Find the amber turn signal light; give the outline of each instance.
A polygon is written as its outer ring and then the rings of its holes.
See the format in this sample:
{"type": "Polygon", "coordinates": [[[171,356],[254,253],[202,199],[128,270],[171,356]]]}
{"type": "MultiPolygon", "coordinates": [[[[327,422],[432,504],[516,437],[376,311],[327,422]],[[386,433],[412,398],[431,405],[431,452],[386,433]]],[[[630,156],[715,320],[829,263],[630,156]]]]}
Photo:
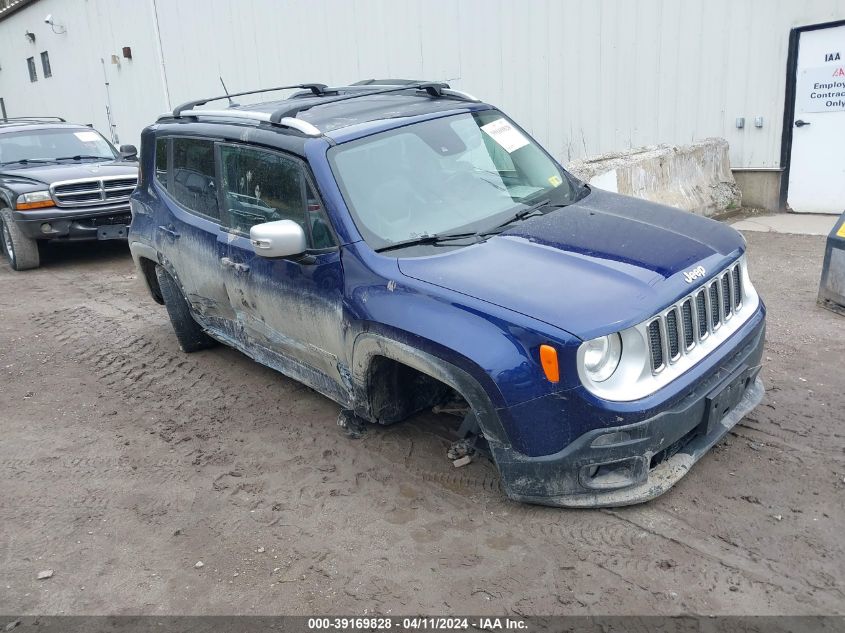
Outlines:
{"type": "Polygon", "coordinates": [[[540,346],[540,360],[545,376],[549,382],[555,383],[559,382],[559,367],[557,353],[556,349],[549,345],[544,344],[540,346]]]}
{"type": "Polygon", "coordinates": [[[16,206],[16,210],[28,210],[40,208],[51,207],[55,206],[52,200],[41,200],[43,201],[27,202],[17,202],[16,206]]]}

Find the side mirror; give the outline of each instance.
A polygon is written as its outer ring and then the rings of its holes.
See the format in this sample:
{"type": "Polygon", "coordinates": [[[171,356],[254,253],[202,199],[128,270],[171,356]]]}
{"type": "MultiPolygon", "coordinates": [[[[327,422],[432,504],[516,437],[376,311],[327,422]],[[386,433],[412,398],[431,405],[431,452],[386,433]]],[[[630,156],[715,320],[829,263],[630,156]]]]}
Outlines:
{"type": "Polygon", "coordinates": [[[121,145],[119,148],[119,155],[121,159],[126,160],[137,160],[138,155],[137,148],[133,145],[121,145]]]}
{"type": "Polygon", "coordinates": [[[268,258],[276,258],[289,257],[303,253],[307,247],[305,232],[300,225],[291,220],[280,220],[254,225],[250,230],[250,240],[257,255],[268,258]]]}

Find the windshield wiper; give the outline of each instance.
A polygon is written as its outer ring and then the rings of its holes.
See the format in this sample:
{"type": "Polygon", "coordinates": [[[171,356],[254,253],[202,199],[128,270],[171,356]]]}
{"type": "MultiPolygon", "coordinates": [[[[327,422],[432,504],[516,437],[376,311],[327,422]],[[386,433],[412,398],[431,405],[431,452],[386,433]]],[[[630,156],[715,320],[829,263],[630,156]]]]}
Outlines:
{"type": "Polygon", "coordinates": [[[112,160],[113,157],[100,156],[94,155],[74,155],[76,156],[64,157],[59,157],[53,160],[72,160],[95,159],[112,160]]]}
{"type": "Polygon", "coordinates": [[[472,232],[467,233],[447,234],[437,235],[439,234],[427,235],[416,238],[401,241],[376,249],[376,252],[384,252],[411,246],[430,244],[431,245],[437,245],[441,243],[456,240],[475,237],[479,234],[472,232]]]}
{"type": "Polygon", "coordinates": [[[48,163],[53,162],[54,159],[21,159],[19,160],[7,161],[0,164],[0,165],[23,164],[37,163],[39,164],[44,163],[48,163]]]}
{"type": "Polygon", "coordinates": [[[526,207],[520,210],[503,222],[482,233],[484,235],[498,232],[498,229],[502,229],[508,225],[534,215],[544,213],[540,210],[548,206],[551,208],[558,208],[566,205],[552,205],[550,199],[545,199],[526,207]]]}

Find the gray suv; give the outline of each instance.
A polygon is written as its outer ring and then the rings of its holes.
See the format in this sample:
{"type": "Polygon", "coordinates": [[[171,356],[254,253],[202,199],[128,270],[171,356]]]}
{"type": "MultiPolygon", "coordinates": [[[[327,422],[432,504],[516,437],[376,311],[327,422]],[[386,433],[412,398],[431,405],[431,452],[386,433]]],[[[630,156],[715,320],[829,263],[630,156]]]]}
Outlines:
{"type": "Polygon", "coordinates": [[[40,265],[38,242],[49,240],[97,240],[126,239],[131,218],[128,200],[137,183],[137,152],[134,146],[124,145],[118,150],[97,131],[88,126],[68,123],[57,117],[0,119],[0,245],[14,270],[33,269],[40,265]]]}

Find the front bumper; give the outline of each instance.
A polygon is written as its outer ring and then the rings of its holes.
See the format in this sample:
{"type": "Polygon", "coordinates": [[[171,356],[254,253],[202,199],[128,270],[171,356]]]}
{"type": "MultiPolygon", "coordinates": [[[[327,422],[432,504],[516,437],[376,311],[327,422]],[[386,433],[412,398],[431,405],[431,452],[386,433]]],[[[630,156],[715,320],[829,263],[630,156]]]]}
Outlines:
{"type": "Polygon", "coordinates": [[[594,429],[580,436],[558,453],[537,457],[526,456],[510,448],[491,446],[507,495],[514,500],[545,505],[569,507],[600,507],[628,505],[647,501],[667,491],[716,443],[763,399],[764,389],[759,374],[765,336],[765,324],[763,320],[719,366],[718,370],[703,378],[675,405],[645,420],[627,425],[594,429]]]}
{"type": "Polygon", "coordinates": [[[33,239],[89,240],[106,239],[126,239],[131,218],[131,213],[128,203],[96,207],[69,208],[51,207],[44,209],[28,211],[13,211],[13,217],[24,234],[33,239]]]}

